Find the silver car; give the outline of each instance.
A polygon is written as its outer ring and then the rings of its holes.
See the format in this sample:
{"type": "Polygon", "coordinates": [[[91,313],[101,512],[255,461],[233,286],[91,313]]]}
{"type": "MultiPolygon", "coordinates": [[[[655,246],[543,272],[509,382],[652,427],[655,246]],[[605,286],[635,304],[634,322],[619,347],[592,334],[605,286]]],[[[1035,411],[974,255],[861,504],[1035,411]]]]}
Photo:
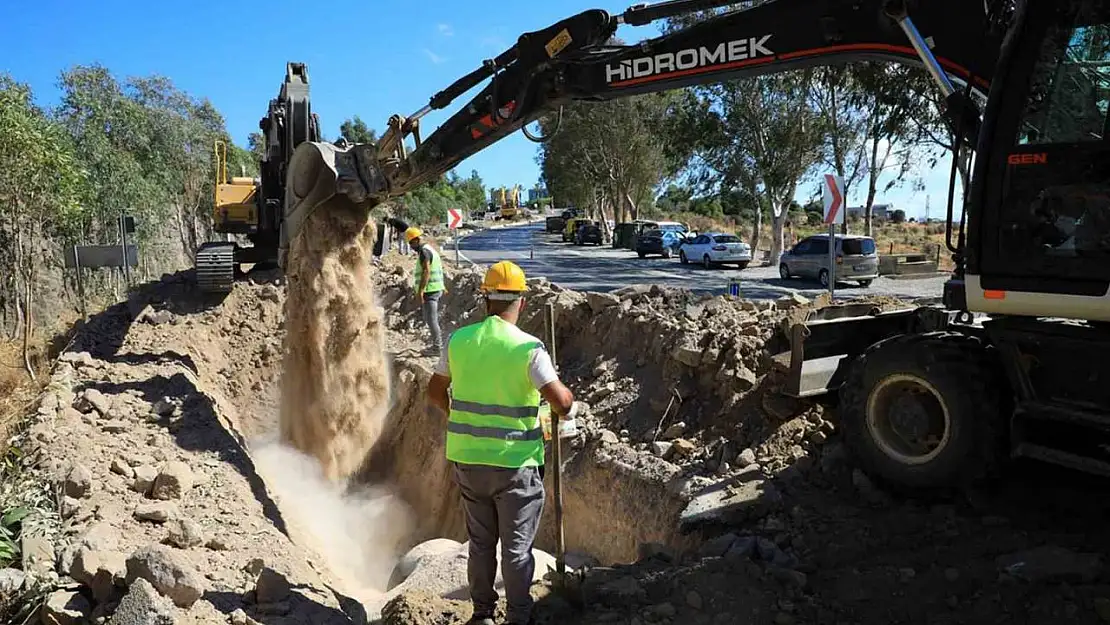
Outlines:
{"type": "MultiPolygon", "coordinates": [[[[874,238],[855,235],[836,235],[835,278],[837,282],[846,281],[855,281],[864,287],[870,286],[874,279],[879,278],[879,258],[874,238]]],[[[806,238],[781,255],[779,263],[780,276],[784,279],[795,277],[814,278],[827,288],[829,279],[829,236],[825,234],[806,238]]]]}

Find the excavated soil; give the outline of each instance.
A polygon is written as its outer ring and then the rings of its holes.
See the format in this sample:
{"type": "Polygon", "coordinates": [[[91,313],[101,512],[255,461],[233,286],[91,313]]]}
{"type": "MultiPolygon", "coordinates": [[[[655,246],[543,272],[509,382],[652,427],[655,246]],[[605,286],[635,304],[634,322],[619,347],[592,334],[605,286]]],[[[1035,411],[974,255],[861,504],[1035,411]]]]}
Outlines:
{"type": "MultiPolygon", "coordinates": [[[[423,392],[433,361],[419,356],[425,334],[411,286],[410,257],[376,267],[358,261],[366,248],[357,223],[345,223],[348,254],[309,254],[292,290],[277,276],[255,275],[222,300],[204,300],[191,290],[189,275],[169,276],[92,319],[56,368],[30,428],[30,450],[62,493],[60,534],[28,544],[25,566],[62,582],[43,611],[45,622],[70,622],[58,615],[89,615],[122,624],[136,604],[181,623],[361,623],[381,612],[383,623],[413,625],[463,623],[470,613],[457,588],[433,587],[432,579],[452,580],[466,563],[451,555],[410,560],[413,568],[393,567],[407,549],[432,538],[465,539],[457,495],[443,456],[443,422],[425,411],[423,392]],[[300,371],[301,386],[282,384],[282,371],[300,371]]],[[[1103,563],[1107,549],[1105,484],[1042,466],[1018,467],[1006,481],[962,499],[907,501],[884,492],[852,467],[838,440],[835,406],[781,399],[773,356],[782,348],[778,328],[813,305],[799,299],[759,303],[699,297],[671,289],[632,287],[611,295],[575,293],[534,279],[523,328],[539,336],[544,303],[554,305],[560,373],[590,409],[580,422],[580,435],[565,443],[564,491],[567,547],[586,568],[563,593],[544,582],[535,586],[541,623],[1110,623],[1110,581],[1103,563]]],[[[446,330],[480,319],[476,271],[451,272],[443,316],[446,330]]],[[[538,547],[554,549],[553,505],[547,506],[538,547]]]]}

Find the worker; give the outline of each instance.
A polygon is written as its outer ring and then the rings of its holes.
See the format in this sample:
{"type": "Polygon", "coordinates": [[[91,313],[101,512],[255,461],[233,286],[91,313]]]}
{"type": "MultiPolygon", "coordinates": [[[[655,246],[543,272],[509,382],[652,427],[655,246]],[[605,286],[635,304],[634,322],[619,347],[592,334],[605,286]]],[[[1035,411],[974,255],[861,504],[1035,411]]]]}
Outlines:
{"type": "Polygon", "coordinates": [[[431,344],[425,353],[427,355],[438,355],[442,349],[442,338],[438,314],[439,301],[446,288],[440,255],[430,243],[423,241],[421,229],[411,226],[405,232],[405,240],[417,254],[415,277],[416,293],[421,302],[424,320],[431,334],[431,344]]]}
{"type": "Polygon", "coordinates": [[[487,316],[482,322],[462,327],[452,334],[428,386],[428,403],[447,414],[446,455],[461,493],[469,542],[468,585],[474,612],[469,625],[491,625],[498,594],[494,589],[497,543],[501,542],[502,574],[507,602],[507,625],[533,624],[531,587],[535,566],[532,550],[544,504],[544,439],[538,412],[542,397],[555,414],[573,418],[578,410],[570,391],[559,379],[542,341],[516,327],[525,304],[526,280],[521,267],[504,260],[489,268],[482,284],[487,316]]]}

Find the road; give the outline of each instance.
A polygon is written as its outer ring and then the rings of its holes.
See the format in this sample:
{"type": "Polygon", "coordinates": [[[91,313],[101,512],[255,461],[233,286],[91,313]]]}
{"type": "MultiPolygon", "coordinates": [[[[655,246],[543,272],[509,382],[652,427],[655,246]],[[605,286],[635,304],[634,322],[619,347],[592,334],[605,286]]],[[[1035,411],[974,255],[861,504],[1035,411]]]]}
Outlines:
{"type": "MultiPolygon", "coordinates": [[[[750,267],[742,271],[731,268],[706,269],[695,265],[681,265],[677,258],[667,260],[656,257],[641,259],[629,250],[616,250],[607,245],[600,247],[580,247],[562,243],[557,235],[544,234],[542,222],[521,226],[495,228],[474,233],[461,239],[459,247],[462,257],[474,263],[487,266],[501,260],[511,260],[521,266],[530,277],[544,276],[556,284],[576,290],[608,292],[631,284],[651,284],[686,288],[699,293],[725,294],[731,279],[739,279],[742,296],[749,299],[776,299],[794,292],[811,298],[826,291],[815,281],[797,279],[781,280],[776,267],[750,267]]],[[[909,280],[880,277],[867,289],[854,284],[839,284],[836,293],[838,297],[852,298],[866,294],[887,295],[907,299],[940,298],[946,277],[934,277],[909,280]]],[[[448,244],[444,257],[454,260],[454,248],[448,244]]]]}

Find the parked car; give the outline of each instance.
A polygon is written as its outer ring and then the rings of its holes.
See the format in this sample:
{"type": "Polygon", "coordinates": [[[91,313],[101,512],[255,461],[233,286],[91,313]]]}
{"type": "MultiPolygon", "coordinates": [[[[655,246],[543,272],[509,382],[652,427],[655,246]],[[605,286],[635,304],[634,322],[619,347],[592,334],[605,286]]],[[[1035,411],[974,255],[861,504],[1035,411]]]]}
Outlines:
{"type": "MultiPolygon", "coordinates": [[[[874,239],[869,237],[854,235],[837,235],[835,242],[835,281],[855,281],[864,287],[870,286],[875,278],[879,278],[879,257],[874,239]]],[[[829,282],[829,236],[825,234],[812,236],[801,241],[779,258],[779,274],[784,280],[794,277],[815,278],[826,288],[829,282]]]]}
{"type": "Polygon", "coordinates": [[[747,268],[752,259],[751,247],[735,235],[717,232],[710,232],[701,234],[683,241],[679,249],[679,256],[681,263],[686,264],[690,262],[701,262],[706,269],[725,264],[736,264],[740,270],[747,268]]]}
{"type": "Polygon", "coordinates": [[[683,224],[676,222],[643,222],[640,234],[636,237],[635,250],[640,258],[644,258],[648,255],[660,255],[665,258],[670,258],[677,253],[678,248],[690,234],[687,227],[683,224]]]}
{"type": "Polygon", "coordinates": [[[561,233],[564,229],[566,225],[566,219],[560,216],[552,216],[545,219],[545,233],[557,234],[561,233]]]}
{"type": "Polygon", "coordinates": [[[562,235],[562,242],[574,242],[577,230],[583,223],[593,221],[584,217],[574,217],[567,220],[562,235]]]}
{"type": "Polygon", "coordinates": [[[603,244],[603,234],[599,223],[593,220],[581,220],[575,232],[574,245],[595,244],[599,246],[603,244]]]}

